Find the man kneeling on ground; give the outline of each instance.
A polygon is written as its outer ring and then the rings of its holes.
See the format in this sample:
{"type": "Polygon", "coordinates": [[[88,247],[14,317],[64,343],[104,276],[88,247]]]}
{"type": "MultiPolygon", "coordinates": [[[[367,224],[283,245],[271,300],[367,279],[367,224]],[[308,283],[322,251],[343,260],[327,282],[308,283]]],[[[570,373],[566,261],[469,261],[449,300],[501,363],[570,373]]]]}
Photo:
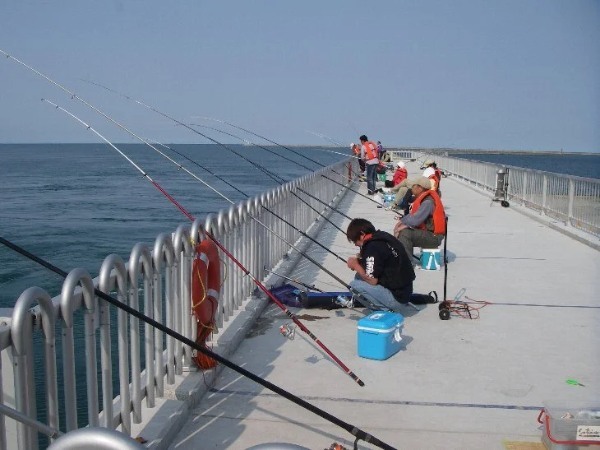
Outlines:
{"type": "Polygon", "coordinates": [[[348,257],[347,266],[356,273],[354,280],[349,284],[353,291],[360,295],[354,295],[354,299],[370,309],[398,311],[401,303],[406,304],[411,300],[415,275],[411,262],[403,247],[395,237],[388,233],[380,230],[376,230],[372,223],[365,219],[359,218],[351,220],[346,233],[348,240],[361,248],[358,256],[348,257]]]}
{"type": "Polygon", "coordinates": [[[394,236],[401,242],[410,257],[413,253],[414,247],[429,248],[437,248],[441,243],[444,237],[446,229],[445,214],[444,208],[440,198],[436,192],[431,189],[431,184],[429,179],[424,177],[419,177],[408,182],[415,197],[410,213],[398,221],[394,228],[394,236]]]}

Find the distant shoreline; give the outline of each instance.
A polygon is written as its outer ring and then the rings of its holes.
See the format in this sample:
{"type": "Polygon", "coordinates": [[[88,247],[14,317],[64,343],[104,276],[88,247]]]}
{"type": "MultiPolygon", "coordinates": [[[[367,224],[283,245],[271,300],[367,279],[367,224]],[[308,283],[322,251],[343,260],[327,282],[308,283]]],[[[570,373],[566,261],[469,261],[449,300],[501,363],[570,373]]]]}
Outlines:
{"type": "MultiPolygon", "coordinates": [[[[496,149],[468,149],[437,147],[433,148],[425,147],[399,147],[385,146],[385,149],[391,151],[416,151],[433,154],[444,154],[450,156],[454,154],[499,154],[522,155],[575,155],[600,156],[600,149],[596,152],[589,152],[550,150],[518,150],[496,149]]],[[[52,142],[47,143],[0,143],[0,146],[12,146],[55,145],[64,146],[91,145],[95,144],[100,145],[107,145],[99,142],[66,143],[52,142]]],[[[329,144],[320,145],[308,144],[280,144],[283,146],[295,148],[319,147],[322,148],[346,148],[345,146],[329,144]]],[[[169,143],[165,145],[204,145],[209,146],[215,144],[209,143],[169,143]]],[[[125,143],[115,143],[116,146],[129,145],[146,145],[138,142],[129,142],[125,143]]],[[[239,143],[230,143],[224,142],[225,145],[244,145],[239,143]]],[[[265,144],[264,147],[278,147],[271,144],[265,144]]]]}

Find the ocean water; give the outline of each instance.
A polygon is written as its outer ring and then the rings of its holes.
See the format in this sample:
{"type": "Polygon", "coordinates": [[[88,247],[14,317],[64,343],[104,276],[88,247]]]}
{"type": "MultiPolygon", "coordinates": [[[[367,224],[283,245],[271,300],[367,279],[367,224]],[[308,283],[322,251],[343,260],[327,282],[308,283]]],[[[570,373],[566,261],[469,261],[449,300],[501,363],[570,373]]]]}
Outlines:
{"type": "MultiPolygon", "coordinates": [[[[151,246],[159,233],[174,231],[181,223],[189,223],[188,219],[138,171],[112,148],[103,144],[1,144],[0,149],[0,236],[47,260],[67,272],[76,267],[83,267],[96,277],[103,259],[109,254],[116,253],[126,261],[132,248],[139,241],[151,246]]],[[[165,150],[168,155],[235,203],[263,192],[279,184],[239,157],[217,145],[172,145],[176,151],[187,156],[191,161],[165,150]],[[198,166],[205,167],[244,192],[246,197],[198,166]]],[[[116,145],[196,218],[229,207],[230,203],[144,144],[116,145]]],[[[23,290],[33,285],[43,287],[53,296],[58,294],[63,281],[58,276],[0,244],[0,307],[12,307],[23,290]]],[[[293,163],[257,147],[240,145],[228,146],[288,181],[309,172],[321,166],[279,147],[267,147],[297,162],[293,163]]],[[[343,156],[323,147],[294,147],[293,149],[324,165],[339,161],[343,156]]]]}
{"type": "MultiPolygon", "coordinates": [[[[173,231],[179,224],[189,223],[188,219],[127,161],[106,144],[0,144],[0,235],[68,272],[75,267],[83,267],[96,277],[102,261],[109,253],[116,253],[126,260],[133,246],[139,241],[151,246],[159,233],[173,231]]],[[[174,149],[190,158],[193,162],[165,151],[169,155],[232,201],[236,202],[263,192],[279,184],[239,157],[215,145],[172,145],[174,149]],[[206,172],[200,166],[207,168],[243,191],[245,196],[206,172]]],[[[193,215],[199,217],[229,207],[230,203],[145,145],[139,144],[116,145],[193,215]]],[[[34,285],[45,289],[53,296],[58,295],[63,279],[0,244],[0,307],[12,307],[23,290],[34,285]]],[[[561,157],[560,163],[550,162],[547,156],[499,155],[469,155],[470,158],[518,166],[598,178],[599,157],[561,157]]],[[[295,164],[257,147],[238,145],[228,145],[236,151],[287,180],[294,179],[321,166],[280,148],[268,147],[299,163],[295,164]]],[[[347,148],[313,147],[293,148],[324,165],[338,161],[347,154],[347,148]]],[[[80,407],[79,424],[85,425],[85,389],[79,389],[78,403],[80,407]]],[[[77,367],[77,386],[83,386],[84,367],[77,367]]],[[[43,376],[36,376],[37,392],[43,393],[43,376]]],[[[43,399],[38,397],[39,417],[44,421],[43,399]]],[[[118,392],[117,378],[115,377],[114,393],[118,392]]],[[[40,446],[45,448],[46,440],[41,437],[40,446]]],[[[58,351],[58,367],[60,372],[62,365],[58,351]]],[[[41,363],[42,354],[34,357],[41,363]]],[[[64,411],[60,421],[64,426],[64,411]]],[[[81,326],[75,331],[81,335],[81,326]]]]}
{"type": "MultiPolygon", "coordinates": [[[[67,272],[76,267],[85,268],[93,277],[97,276],[102,262],[107,255],[115,253],[127,260],[133,246],[139,242],[152,246],[157,235],[163,232],[173,232],[181,223],[188,224],[190,220],[131,164],[107,144],[0,144],[0,236],[20,246],[67,272]]],[[[144,144],[116,144],[120,149],[191,214],[199,218],[218,211],[240,201],[281,184],[238,156],[217,145],[174,145],[170,146],[188,158],[160,149],[219,192],[221,196],[144,144]],[[205,171],[202,166],[224,179],[238,190],[205,171]]],[[[227,145],[235,151],[286,180],[293,180],[307,173],[345,158],[346,150],[320,147],[295,147],[291,149],[313,159],[316,163],[279,147],[266,147],[298,163],[292,162],[258,147],[239,145],[227,145]]],[[[59,294],[64,279],[0,244],[0,307],[7,308],[13,307],[20,294],[30,286],[42,286],[52,297],[59,294]]],[[[38,369],[35,379],[39,420],[46,421],[43,374],[38,369]]],[[[84,350],[80,345],[76,350],[76,386],[85,386],[84,350]]],[[[79,388],[77,396],[79,426],[87,424],[85,389],[79,388]]],[[[42,367],[43,352],[37,352],[33,355],[36,367],[42,367]]],[[[82,339],[83,327],[80,319],[75,325],[76,338],[82,339]]],[[[62,377],[62,358],[58,350],[58,377],[62,377]]],[[[113,389],[116,396],[119,391],[118,378],[115,371],[113,389]]],[[[40,434],[39,443],[41,449],[48,445],[48,440],[40,434]]],[[[65,414],[60,410],[60,424],[64,428],[65,414]]],[[[36,336],[35,348],[42,348],[36,336]]]]}
{"type": "Polygon", "coordinates": [[[556,154],[496,154],[483,153],[467,154],[452,153],[451,156],[480,161],[538,170],[561,174],[572,175],[587,178],[600,178],[600,153],[594,155],[590,154],[576,154],[572,153],[556,154]]]}

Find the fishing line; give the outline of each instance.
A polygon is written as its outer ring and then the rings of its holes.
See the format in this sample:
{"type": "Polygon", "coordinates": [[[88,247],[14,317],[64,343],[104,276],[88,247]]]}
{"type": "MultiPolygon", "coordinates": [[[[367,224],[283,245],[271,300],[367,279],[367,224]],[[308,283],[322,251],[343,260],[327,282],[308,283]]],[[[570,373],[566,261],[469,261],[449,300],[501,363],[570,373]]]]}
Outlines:
{"type": "MultiPolygon", "coordinates": [[[[359,378],[340,360],[303,324],[254,276],[249,272],[250,271],[210,233],[206,232],[206,236],[210,238],[221,250],[230,259],[243,271],[245,275],[249,276],[256,285],[276,304],[307,334],[357,383],[361,386],[364,386],[364,382],[359,378]]],[[[76,99],[80,101],[90,108],[95,111],[120,128],[126,131],[151,147],[155,148],[150,144],[94,106],[92,105],[46,75],[27,64],[0,49],[0,53],[4,54],[8,58],[27,68],[70,95],[72,99],[76,99]]],[[[118,149],[118,153],[123,156],[188,218],[193,221],[193,216],[157,183],[148,176],[144,171],[122,152],[118,149]]],[[[172,120],[215,143],[225,148],[228,147],[181,122],[152,107],[134,99],[131,100],[142,105],[163,116],[172,120]]],[[[330,271],[322,267],[322,269],[337,281],[351,291],[350,286],[330,271]]],[[[67,113],[91,131],[91,127],[62,108],[54,106],[67,113]]],[[[97,134],[104,139],[97,131],[93,130],[97,134]]],[[[110,145],[116,149],[114,145],[110,145]]]]}
{"type": "MultiPolygon", "coordinates": [[[[118,127],[135,137],[172,162],[208,187],[216,193],[220,195],[216,190],[175,161],[170,158],[158,149],[126,127],[109,116],[65,87],[31,66],[12,56],[0,49],[1,53],[40,76],[70,95],[72,99],[77,99],[90,108],[107,119],[118,127]]],[[[96,134],[108,143],[131,163],[170,200],[178,207],[182,213],[193,220],[192,216],[173,198],[157,184],[140,168],[124,154],[96,131],[92,129],[96,134]]],[[[128,98],[180,124],[201,135],[215,143],[227,149],[230,149],[223,144],[209,137],[173,118],[141,102],[126,96],[128,98]]],[[[89,129],[91,129],[91,127],[69,112],[55,104],[46,100],[49,103],[60,109],[78,121],[89,129]]],[[[308,256],[303,255],[344,285],[345,283],[308,256]]]]}
{"type": "MultiPolygon", "coordinates": [[[[250,163],[268,176],[279,183],[285,182],[286,180],[263,167],[246,158],[226,145],[214,139],[169,115],[141,101],[116,91],[101,84],[88,80],[81,80],[88,83],[102,88],[106,90],[136,103],[182,126],[216,144],[226,149],[250,163]]],[[[337,212],[343,215],[350,220],[352,219],[311,194],[299,188],[300,191],[337,212]]],[[[360,193],[351,189],[345,185],[322,174],[320,175],[325,178],[350,190],[364,196],[360,193]]],[[[323,164],[317,163],[323,167],[325,167],[323,164]]],[[[296,193],[292,193],[299,198],[296,193]]],[[[314,170],[309,168],[310,172],[314,170]]],[[[371,200],[373,199],[365,196],[371,200]]]]}
{"type": "MultiPolygon", "coordinates": [[[[206,236],[210,238],[215,244],[222,251],[243,271],[245,275],[250,277],[255,284],[260,289],[281,308],[288,317],[317,343],[353,380],[361,386],[364,386],[364,382],[359,378],[338,358],[284,305],[238,260],[209,232],[205,231],[206,236]]],[[[156,182],[139,166],[97,131],[72,113],[48,100],[42,99],[44,101],[52,105],[57,109],[65,113],[98,136],[106,142],[129,162],[185,215],[191,221],[195,220],[194,216],[190,213],[156,182]]],[[[349,287],[346,283],[334,274],[323,267],[320,267],[327,273],[343,285],[349,287]]],[[[307,259],[314,261],[307,256],[307,259]]]]}
{"type": "MultiPolygon", "coordinates": [[[[222,133],[240,140],[249,145],[254,145],[269,152],[270,150],[236,135],[216,128],[198,124],[189,124],[192,126],[197,126],[213,130],[222,133]]],[[[298,198],[300,201],[311,209],[341,232],[346,233],[340,227],[302,198],[293,191],[291,191],[292,195],[298,198]]],[[[351,220],[351,218],[338,209],[330,205],[301,188],[296,187],[296,189],[324,205],[329,209],[351,220]]],[[[265,169],[269,173],[271,178],[278,183],[282,184],[289,181],[272,172],[265,169]]],[[[230,149],[228,150],[245,160],[257,168],[257,163],[246,158],[242,155],[230,149]]],[[[308,170],[312,171],[312,169],[307,168],[308,170]]]]}
{"type": "MultiPolygon", "coordinates": [[[[340,419],[280,387],[239,366],[227,359],[198,344],[190,339],[169,328],[113,297],[95,288],[94,291],[95,295],[129,314],[176,339],[184,344],[209,357],[216,360],[225,366],[278,394],[301,407],[342,428],[355,437],[357,441],[362,440],[384,449],[396,450],[393,447],[368,433],[340,419]]],[[[49,262],[29,252],[23,248],[0,236],[0,243],[64,278],[68,276],[67,272],[53,265],[49,262]]]]}
{"type": "MultiPolygon", "coordinates": [[[[277,146],[287,150],[304,158],[322,167],[326,167],[323,164],[305,155],[290,148],[251,131],[223,120],[210,117],[206,116],[198,116],[198,118],[215,121],[226,124],[232,127],[248,133],[265,140],[277,146]]],[[[371,197],[349,187],[347,187],[351,191],[379,205],[379,202],[371,197]]],[[[333,182],[342,186],[346,187],[344,184],[337,181],[323,174],[320,175],[333,182]]],[[[343,177],[344,175],[332,169],[332,172],[343,177]]]]}
{"type": "MultiPolygon", "coordinates": [[[[346,260],[330,249],[295,226],[290,222],[272,210],[261,204],[261,207],[302,235],[316,244],[340,260],[345,262],[346,260]]],[[[220,180],[241,194],[250,199],[249,195],[209,169],[199,164],[187,156],[168,146],[159,142],[153,142],[181,156],[220,180]]],[[[293,249],[297,251],[301,255],[313,262],[310,258],[282,236],[276,232],[253,215],[249,214],[250,217],[293,249]]],[[[227,197],[216,189],[211,187],[211,189],[227,201],[233,205],[235,202],[227,197]]],[[[184,167],[177,163],[179,167],[184,167]]],[[[320,263],[317,267],[321,268],[320,263]]],[[[206,185],[209,185],[205,182],[202,182],[206,185]]],[[[194,176],[194,178],[199,179],[198,177],[194,176]]],[[[187,169],[186,173],[190,173],[187,169]]]]}

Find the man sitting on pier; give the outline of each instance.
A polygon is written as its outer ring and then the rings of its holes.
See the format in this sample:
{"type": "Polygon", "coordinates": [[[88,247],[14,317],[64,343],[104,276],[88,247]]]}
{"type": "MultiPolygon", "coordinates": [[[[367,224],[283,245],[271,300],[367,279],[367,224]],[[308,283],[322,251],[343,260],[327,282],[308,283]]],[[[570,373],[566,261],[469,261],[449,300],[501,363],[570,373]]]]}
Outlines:
{"type": "Polygon", "coordinates": [[[401,242],[409,256],[413,254],[414,247],[429,248],[437,248],[441,243],[444,237],[446,228],[445,215],[444,207],[438,194],[433,190],[429,179],[421,176],[408,182],[415,197],[410,213],[401,218],[394,227],[394,236],[401,242]]]}
{"type": "Polygon", "coordinates": [[[348,240],[360,248],[360,255],[348,257],[347,264],[350,269],[356,272],[355,279],[349,284],[354,294],[353,299],[359,302],[369,309],[398,311],[402,303],[407,304],[411,299],[415,274],[411,262],[402,245],[390,234],[380,230],[376,230],[372,223],[365,219],[358,218],[351,220],[346,233],[348,240]]]}

